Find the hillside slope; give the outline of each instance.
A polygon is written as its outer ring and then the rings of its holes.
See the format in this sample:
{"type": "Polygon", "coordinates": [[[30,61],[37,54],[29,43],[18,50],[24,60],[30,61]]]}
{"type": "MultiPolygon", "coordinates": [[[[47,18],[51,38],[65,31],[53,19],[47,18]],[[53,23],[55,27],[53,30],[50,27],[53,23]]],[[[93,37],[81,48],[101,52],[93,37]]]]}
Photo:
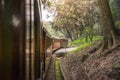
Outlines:
{"type": "Polygon", "coordinates": [[[98,42],[82,50],[77,53],[71,53],[66,56],[63,58],[61,58],[61,64],[63,67],[64,72],[67,79],[68,80],[120,80],[120,47],[119,47],[110,53],[106,55],[107,54],[101,53],[100,54],[97,50],[95,53],[90,54],[89,51],[94,47],[100,43],[98,42]]]}

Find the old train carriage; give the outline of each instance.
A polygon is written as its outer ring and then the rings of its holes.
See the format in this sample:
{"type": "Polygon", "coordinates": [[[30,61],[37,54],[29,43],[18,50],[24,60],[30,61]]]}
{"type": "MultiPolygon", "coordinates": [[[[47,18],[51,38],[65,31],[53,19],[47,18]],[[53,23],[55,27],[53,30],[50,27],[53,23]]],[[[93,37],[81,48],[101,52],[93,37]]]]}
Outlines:
{"type": "Polygon", "coordinates": [[[43,27],[43,25],[41,19],[41,5],[42,1],[40,0],[0,0],[0,80],[44,80],[45,78],[48,67],[49,61],[50,63],[51,54],[51,50],[62,46],[66,46],[67,45],[66,42],[67,40],[58,39],[58,40],[53,38],[48,35],[47,35],[46,31],[43,27]],[[56,43],[58,45],[58,41],[60,45],[59,46],[55,47],[56,43]],[[47,55],[47,51],[49,50],[49,52],[47,55]],[[65,41],[65,45],[64,43],[65,41]]]}
{"type": "Polygon", "coordinates": [[[51,43],[51,38],[48,37],[42,27],[41,16],[41,0],[0,0],[0,80],[35,80],[37,79],[44,80],[44,78],[46,71],[45,67],[46,55],[46,50],[51,43]]]}

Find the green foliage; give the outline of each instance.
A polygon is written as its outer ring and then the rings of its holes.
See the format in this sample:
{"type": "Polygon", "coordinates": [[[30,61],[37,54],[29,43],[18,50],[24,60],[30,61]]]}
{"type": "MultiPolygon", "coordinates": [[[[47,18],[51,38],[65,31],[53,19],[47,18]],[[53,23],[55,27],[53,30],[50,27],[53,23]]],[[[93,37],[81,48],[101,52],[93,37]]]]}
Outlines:
{"type": "Polygon", "coordinates": [[[78,39],[73,41],[73,42],[70,43],[70,47],[71,46],[77,45],[77,46],[85,42],[85,38],[81,38],[83,39],[78,39]]]}
{"type": "Polygon", "coordinates": [[[93,39],[93,41],[102,40],[103,38],[103,36],[94,36],[93,39]]]}
{"type": "Polygon", "coordinates": [[[73,52],[77,52],[82,49],[92,44],[93,43],[85,43],[79,46],[79,47],[74,50],[73,51],[73,52]]]}
{"type": "Polygon", "coordinates": [[[73,40],[74,40],[79,37],[79,35],[86,33],[86,35],[90,34],[94,34],[94,28],[90,28],[93,26],[94,26],[94,24],[98,22],[99,10],[98,6],[97,5],[96,1],[92,1],[92,2],[89,0],[65,0],[64,3],[56,3],[56,13],[57,11],[53,24],[53,26],[60,30],[60,31],[66,35],[67,34],[69,34],[70,39],[73,40]]]}
{"type": "Polygon", "coordinates": [[[55,70],[56,80],[63,80],[62,77],[63,79],[62,74],[60,68],[60,64],[59,60],[55,60],[55,70]]]}
{"type": "Polygon", "coordinates": [[[85,39],[86,38],[79,39],[72,42],[71,41],[71,45],[75,45],[73,46],[77,45],[78,47],[74,50],[73,51],[73,52],[77,52],[82,49],[86,47],[91,45],[94,41],[101,40],[102,40],[103,37],[101,36],[95,36],[94,38],[93,36],[93,41],[92,43],[89,39],[87,43],[85,39]]]}
{"type": "Polygon", "coordinates": [[[49,23],[44,23],[43,25],[47,32],[47,34],[53,37],[64,38],[65,37],[64,34],[59,31],[55,31],[55,29],[53,29],[52,25],[49,23]]]}
{"type": "Polygon", "coordinates": [[[117,28],[120,28],[120,21],[117,21],[115,24],[117,28]]]}
{"type": "Polygon", "coordinates": [[[46,68],[47,70],[50,60],[50,58],[48,56],[45,61],[46,68]]]}
{"type": "MultiPolygon", "coordinates": [[[[87,43],[90,43],[91,42],[89,38],[87,42],[86,42],[86,38],[78,38],[80,39],[75,40],[70,43],[70,46],[77,46],[87,43]]],[[[102,36],[94,36],[93,39],[93,41],[100,40],[102,39],[102,36]]]]}

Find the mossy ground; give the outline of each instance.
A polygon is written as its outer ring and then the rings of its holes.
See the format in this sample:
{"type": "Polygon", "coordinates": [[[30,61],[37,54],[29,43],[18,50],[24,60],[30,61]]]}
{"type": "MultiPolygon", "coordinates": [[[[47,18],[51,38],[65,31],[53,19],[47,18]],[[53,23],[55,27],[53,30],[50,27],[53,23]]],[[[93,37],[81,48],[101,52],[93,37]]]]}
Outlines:
{"type": "Polygon", "coordinates": [[[62,73],[60,68],[60,64],[59,60],[56,59],[55,62],[55,72],[56,80],[63,80],[63,78],[62,73]]]}

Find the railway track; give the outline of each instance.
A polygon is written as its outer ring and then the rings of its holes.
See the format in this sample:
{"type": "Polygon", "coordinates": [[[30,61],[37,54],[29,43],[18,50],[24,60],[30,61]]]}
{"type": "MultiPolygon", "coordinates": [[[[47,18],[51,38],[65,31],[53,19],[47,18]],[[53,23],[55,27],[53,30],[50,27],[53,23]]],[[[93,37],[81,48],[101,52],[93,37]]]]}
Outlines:
{"type": "Polygon", "coordinates": [[[59,60],[57,59],[55,55],[52,55],[50,63],[48,69],[45,80],[64,80],[63,75],[61,71],[60,64],[59,60]]]}
{"type": "Polygon", "coordinates": [[[51,59],[48,69],[47,73],[46,78],[45,80],[55,80],[55,66],[54,65],[55,59],[52,55],[51,59]]]}

